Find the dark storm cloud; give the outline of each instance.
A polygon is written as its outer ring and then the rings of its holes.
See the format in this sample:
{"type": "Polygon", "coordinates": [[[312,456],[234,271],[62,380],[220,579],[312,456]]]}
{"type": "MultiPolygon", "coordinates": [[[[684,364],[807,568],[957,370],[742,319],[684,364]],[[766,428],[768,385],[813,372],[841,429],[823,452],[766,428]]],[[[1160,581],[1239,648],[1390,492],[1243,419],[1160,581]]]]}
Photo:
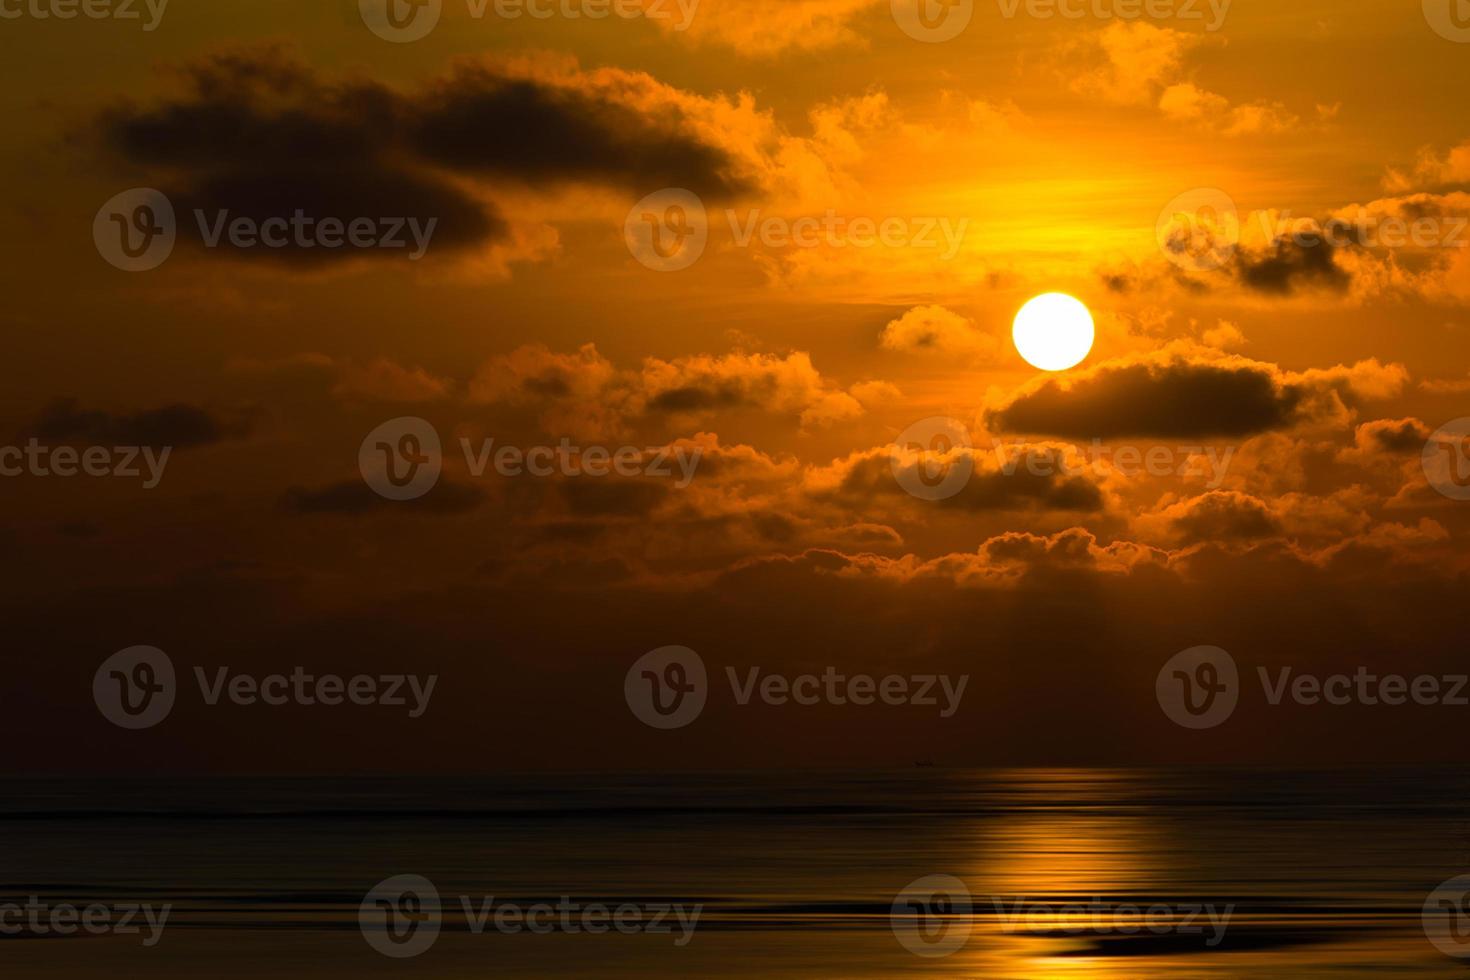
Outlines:
{"type": "Polygon", "coordinates": [[[1299,388],[1284,384],[1267,366],[1232,362],[1214,363],[1177,360],[1165,363],[1146,362],[1104,366],[1072,382],[1052,378],[987,414],[987,424],[998,431],[1089,438],[1133,436],[1178,437],[1244,436],[1289,427],[1297,418],[1304,398],[1299,388]]]}
{"type": "Polygon", "coordinates": [[[243,420],[229,420],[218,417],[199,407],[187,404],[174,404],[129,415],[82,409],[78,400],[69,398],[55,401],[44,409],[27,434],[41,439],[111,445],[186,448],[216,443],[246,435],[249,427],[243,420]]]}
{"type": "Polygon", "coordinates": [[[483,64],[462,68],[414,101],[406,134],[407,141],[427,159],[451,169],[534,183],[561,181],[615,184],[633,190],[679,185],[719,199],[750,189],[746,183],[732,174],[732,162],[724,151],[692,137],[680,112],[673,106],[661,112],[635,110],[613,102],[601,93],[548,85],[537,80],[505,78],[483,64]]]}
{"type": "Polygon", "coordinates": [[[1259,252],[1237,251],[1234,256],[1232,268],[1242,285],[1254,292],[1277,296],[1289,296],[1303,289],[1324,289],[1339,293],[1345,292],[1351,284],[1351,276],[1335,263],[1336,248],[1324,238],[1309,242],[1280,238],[1271,247],[1259,252]]]}
{"type": "MultiPolygon", "coordinates": [[[[201,237],[193,211],[230,212],[231,218],[291,218],[298,210],[315,219],[434,219],[433,242],[435,249],[462,249],[505,239],[508,227],[492,206],[464,187],[463,180],[537,186],[584,183],[635,189],[678,185],[719,199],[747,189],[726,152],[696,137],[676,104],[634,109],[585,81],[511,77],[488,63],[464,68],[417,92],[403,92],[368,80],[328,80],[275,49],[214,56],[187,69],[185,92],[150,107],[127,105],[105,112],[99,121],[104,146],[131,167],[152,171],[149,178],[176,204],[182,240],[196,244],[201,237]]],[[[330,261],[347,257],[403,255],[393,248],[302,248],[293,243],[287,247],[238,249],[241,257],[330,261]]]]}
{"type": "Polygon", "coordinates": [[[1366,244],[1359,228],[1339,219],[1328,219],[1313,232],[1299,231],[1277,237],[1268,245],[1257,246],[1236,245],[1217,266],[1199,270],[1189,269],[1192,240],[1186,235],[1176,236],[1164,244],[1171,261],[1123,269],[1099,269],[1098,275],[1103,287],[1118,296],[1142,293],[1166,285],[1199,295],[1222,289],[1239,288],[1258,295],[1285,298],[1304,292],[1322,291],[1345,295],[1353,285],[1353,273],[1338,264],[1339,254],[1346,250],[1362,251],[1366,244]],[[1183,268],[1171,260],[1183,258],[1183,268]]]}
{"type": "MultiPolygon", "coordinates": [[[[1056,450],[1040,447],[1016,447],[1015,458],[1008,461],[1009,472],[998,468],[994,455],[980,450],[959,451],[947,460],[905,460],[904,467],[911,469],[921,466],[942,475],[943,467],[961,465],[966,454],[973,463],[973,471],[958,493],[933,503],[934,507],[976,512],[1045,510],[1094,513],[1103,510],[1104,502],[1100,488],[1084,473],[1068,473],[1056,450]]],[[[856,503],[885,496],[912,499],[895,474],[893,451],[885,446],[852,459],[835,490],[821,493],[856,503]]],[[[920,485],[916,475],[911,485],[920,485]]]]}

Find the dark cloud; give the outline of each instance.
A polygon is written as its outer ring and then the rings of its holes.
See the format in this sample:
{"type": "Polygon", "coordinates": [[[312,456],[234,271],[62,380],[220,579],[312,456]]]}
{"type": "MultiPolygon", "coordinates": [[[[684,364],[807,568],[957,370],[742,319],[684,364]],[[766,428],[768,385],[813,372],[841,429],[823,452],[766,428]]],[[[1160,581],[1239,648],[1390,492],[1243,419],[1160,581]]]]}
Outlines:
{"type": "Polygon", "coordinates": [[[673,105],[657,111],[636,110],[609,100],[604,93],[551,85],[526,78],[507,78],[483,64],[462,68],[414,101],[406,140],[427,159],[451,169],[534,183],[565,181],[614,184],[642,192],[649,188],[680,185],[701,194],[723,199],[750,189],[747,183],[734,175],[732,162],[725,152],[690,135],[683,114],[673,105]]]}
{"type": "Polygon", "coordinates": [[[1302,289],[1323,289],[1339,293],[1346,292],[1351,284],[1351,275],[1335,263],[1336,248],[1324,238],[1313,241],[1280,238],[1271,247],[1260,251],[1236,250],[1231,267],[1241,284],[1251,291],[1276,296],[1289,296],[1302,289]]]}
{"type": "Polygon", "coordinates": [[[1345,250],[1360,254],[1368,244],[1359,228],[1335,217],[1321,223],[1295,228],[1263,245],[1248,245],[1215,235],[1207,239],[1216,264],[1200,267],[1197,236],[1210,230],[1198,227],[1176,228],[1162,245],[1169,262],[1159,261],[1121,269],[1103,268],[1097,273],[1107,291],[1121,295],[1139,294],[1163,287],[1174,287],[1196,295],[1233,287],[1264,296],[1289,297],[1308,290],[1344,294],[1353,286],[1353,272],[1339,264],[1339,255],[1345,250]]]}
{"type": "Polygon", "coordinates": [[[1287,427],[1297,419],[1303,400],[1303,391],[1286,383],[1266,365],[1237,362],[1210,363],[1179,359],[1167,362],[1142,362],[1103,366],[1075,380],[1050,379],[987,414],[987,424],[997,431],[1068,436],[1074,438],[1106,438],[1130,436],[1182,437],[1216,437],[1249,435],[1287,427]]]}
{"type": "MultiPolygon", "coordinates": [[[[959,493],[932,503],[934,507],[975,512],[1045,510],[1094,513],[1103,510],[1104,502],[1100,487],[1083,472],[1068,472],[1059,450],[1043,447],[1015,447],[1009,473],[998,467],[993,454],[976,450],[955,452],[945,459],[915,457],[904,461],[903,466],[912,469],[923,465],[931,476],[942,476],[946,467],[962,465],[967,457],[974,466],[970,476],[959,493]]],[[[868,500],[879,497],[909,497],[893,470],[894,452],[886,446],[850,460],[836,490],[824,492],[850,500],[868,500]]],[[[916,473],[914,485],[920,484],[916,473]]]]}
{"type": "Polygon", "coordinates": [[[1420,453],[1432,433],[1428,426],[1417,418],[1375,420],[1359,426],[1357,433],[1357,443],[1360,449],[1375,450],[1387,453],[1420,453]]]}
{"type": "Polygon", "coordinates": [[[753,400],[753,395],[736,382],[724,382],[707,387],[685,386],[664,391],[649,399],[647,408],[651,412],[666,412],[673,413],[707,411],[720,408],[733,408],[753,400]]]}
{"type": "Polygon", "coordinates": [[[68,398],[55,401],[44,410],[26,434],[41,439],[102,445],[186,448],[216,443],[245,436],[250,428],[243,419],[223,419],[199,407],[186,404],[176,404],[128,415],[114,414],[99,410],[82,410],[77,399],[68,398]]]}
{"type": "MultiPolygon", "coordinates": [[[[695,136],[675,101],[632,108],[578,74],[564,78],[512,77],[496,66],[477,63],[419,91],[403,92],[369,80],[328,80],[275,48],[216,55],[188,68],[184,93],[148,107],[129,105],[106,111],[99,122],[104,145],[132,168],[141,167],[176,206],[181,241],[198,246],[203,239],[193,213],[197,209],[262,222],[271,218],[292,218],[298,210],[313,219],[416,219],[422,228],[434,219],[433,249],[461,250],[506,239],[507,223],[464,181],[542,186],[565,183],[591,183],[631,189],[682,186],[719,199],[748,189],[727,152],[695,136]]],[[[231,249],[242,258],[327,262],[353,257],[402,257],[402,248],[300,247],[294,241],[286,247],[231,249]]]]}

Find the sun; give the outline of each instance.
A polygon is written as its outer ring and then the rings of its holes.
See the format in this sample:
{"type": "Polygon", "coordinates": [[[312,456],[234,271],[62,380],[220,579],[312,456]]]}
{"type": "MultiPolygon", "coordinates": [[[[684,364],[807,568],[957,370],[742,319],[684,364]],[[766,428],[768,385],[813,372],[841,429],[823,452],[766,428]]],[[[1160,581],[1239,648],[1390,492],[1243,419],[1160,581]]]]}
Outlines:
{"type": "Polygon", "coordinates": [[[1013,340],[1018,353],[1031,365],[1045,371],[1062,371],[1080,364],[1091,351],[1095,337],[1094,320],[1084,303],[1068,295],[1054,292],[1037,296],[1026,303],[1016,315],[1013,327],[1013,340]]]}

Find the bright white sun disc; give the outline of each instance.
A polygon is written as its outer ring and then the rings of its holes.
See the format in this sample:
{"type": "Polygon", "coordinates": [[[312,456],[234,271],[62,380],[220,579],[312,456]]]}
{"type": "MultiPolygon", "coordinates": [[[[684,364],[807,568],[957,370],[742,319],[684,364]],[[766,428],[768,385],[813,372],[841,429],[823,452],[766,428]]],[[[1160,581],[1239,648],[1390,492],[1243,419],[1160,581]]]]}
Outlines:
{"type": "Polygon", "coordinates": [[[1048,293],[1036,297],[1026,303],[1016,315],[1013,327],[1013,339],[1017,350],[1024,359],[1033,366],[1046,371],[1066,370],[1082,362],[1091,351],[1095,338],[1094,321],[1086,306],[1077,299],[1063,293],[1048,293]]]}

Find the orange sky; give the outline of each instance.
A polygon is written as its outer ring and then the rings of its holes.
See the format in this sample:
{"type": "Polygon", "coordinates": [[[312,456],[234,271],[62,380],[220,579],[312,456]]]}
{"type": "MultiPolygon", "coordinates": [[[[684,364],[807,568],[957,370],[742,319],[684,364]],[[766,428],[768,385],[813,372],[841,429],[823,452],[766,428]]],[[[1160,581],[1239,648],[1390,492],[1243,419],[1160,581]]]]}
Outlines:
{"type": "MultiPolygon", "coordinates": [[[[980,1],[962,34],[931,44],[905,34],[886,0],[701,0],[682,30],[673,0],[644,0],[644,17],[508,19],[450,0],[424,39],[393,44],[368,29],[355,4],[173,0],[153,30],[126,20],[9,19],[4,75],[6,226],[0,269],[11,354],[0,406],[12,444],[154,438],[176,450],[156,490],[119,480],[5,479],[8,598],[33,671],[59,685],[37,708],[66,714],[65,679],[131,643],[153,643],[200,663],[422,658],[459,682],[435,732],[468,739],[482,710],[515,731],[548,716],[535,691],[559,691],[544,764],[565,767],[587,730],[615,730],[637,752],[646,738],[615,695],[622,670],[644,651],[676,642],[737,664],[943,664],[987,678],[975,714],[945,727],[905,715],[881,733],[851,713],[764,725],[761,714],[715,719],[690,740],[708,764],[899,761],[924,753],[966,761],[1088,762],[1173,757],[1172,730],[1151,706],[1153,671],[1176,651],[1202,642],[1230,648],[1243,662],[1444,666],[1460,649],[1470,505],[1432,490],[1420,461],[1431,432],[1470,412],[1470,136],[1459,103],[1470,79],[1470,46],[1436,33],[1417,3],[1234,0],[1217,26],[1192,16],[1041,18],[980,1]],[[282,210],[436,220],[425,256],[203,247],[194,207],[262,218],[282,210]],[[475,477],[458,439],[517,446],[669,447],[702,454],[694,479],[475,477]],[[430,497],[400,506],[370,493],[356,464],[363,436],[400,415],[426,419],[445,441],[444,475],[430,497]],[[158,269],[126,273],[105,262],[89,230],[104,201],[133,187],[158,188],[179,212],[177,247],[158,269]],[[1035,371],[1011,347],[1010,320],[1027,298],[1051,290],[1077,295],[1093,310],[1099,338],[1086,362],[1056,376],[1035,371]],[[638,261],[623,232],[634,203],[673,187],[691,191],[709,223],[705,251],[686,269],[661,272],[638,261]],[[975,444],[965,490],[941,502],[910,495],[895,476],[891,443],[916,422],[955,418],[975,444]],[[1242,229],[1206,268],[1169,250],[1169,203],[1203,188],[1234,204],[1242,229]],[[1418,243],[1325,245],[1284,237],[1294,220],[1427,223],[1418,243]],[[1007,454],[1065,459],[1164,448],[1180,466],[1146,475],[1113,464],[1007,476],[1007,454]],[[823,222],[811,248],[742,238],[743,230],[823,222]],[[861,230],[888,222],[895,241],[868,245],[861,230]],[[1058,693],[1049,676],[1065,668],[1086,681],[1058,693]],[[1021,727],[1038,734],[1010,749],[995,740],[1021,727]]],[[[1347,745],[1396,759],[1446,724],[1433,714],[1382,730],[1342,717],[1300,719],[1304,756],[1336,759],[1347,745]]],[[[1249,725],[1190,750],[1220,759],[1272,757],[1273,731],[1249,725]]],[[[484,763],[461,742],[444,750],[459,765],[484,763]]],[[[183,766],[200,760],[175,742],[161,756],[183,766]]],[[[231,752],[251,758],[249,739],[217,733],[231,752]]],[[[292,719],[305,737],[331,743],[315,721],[292,719]]],[[[410,762],[385,733],[382,760],[410,762]]]]}

